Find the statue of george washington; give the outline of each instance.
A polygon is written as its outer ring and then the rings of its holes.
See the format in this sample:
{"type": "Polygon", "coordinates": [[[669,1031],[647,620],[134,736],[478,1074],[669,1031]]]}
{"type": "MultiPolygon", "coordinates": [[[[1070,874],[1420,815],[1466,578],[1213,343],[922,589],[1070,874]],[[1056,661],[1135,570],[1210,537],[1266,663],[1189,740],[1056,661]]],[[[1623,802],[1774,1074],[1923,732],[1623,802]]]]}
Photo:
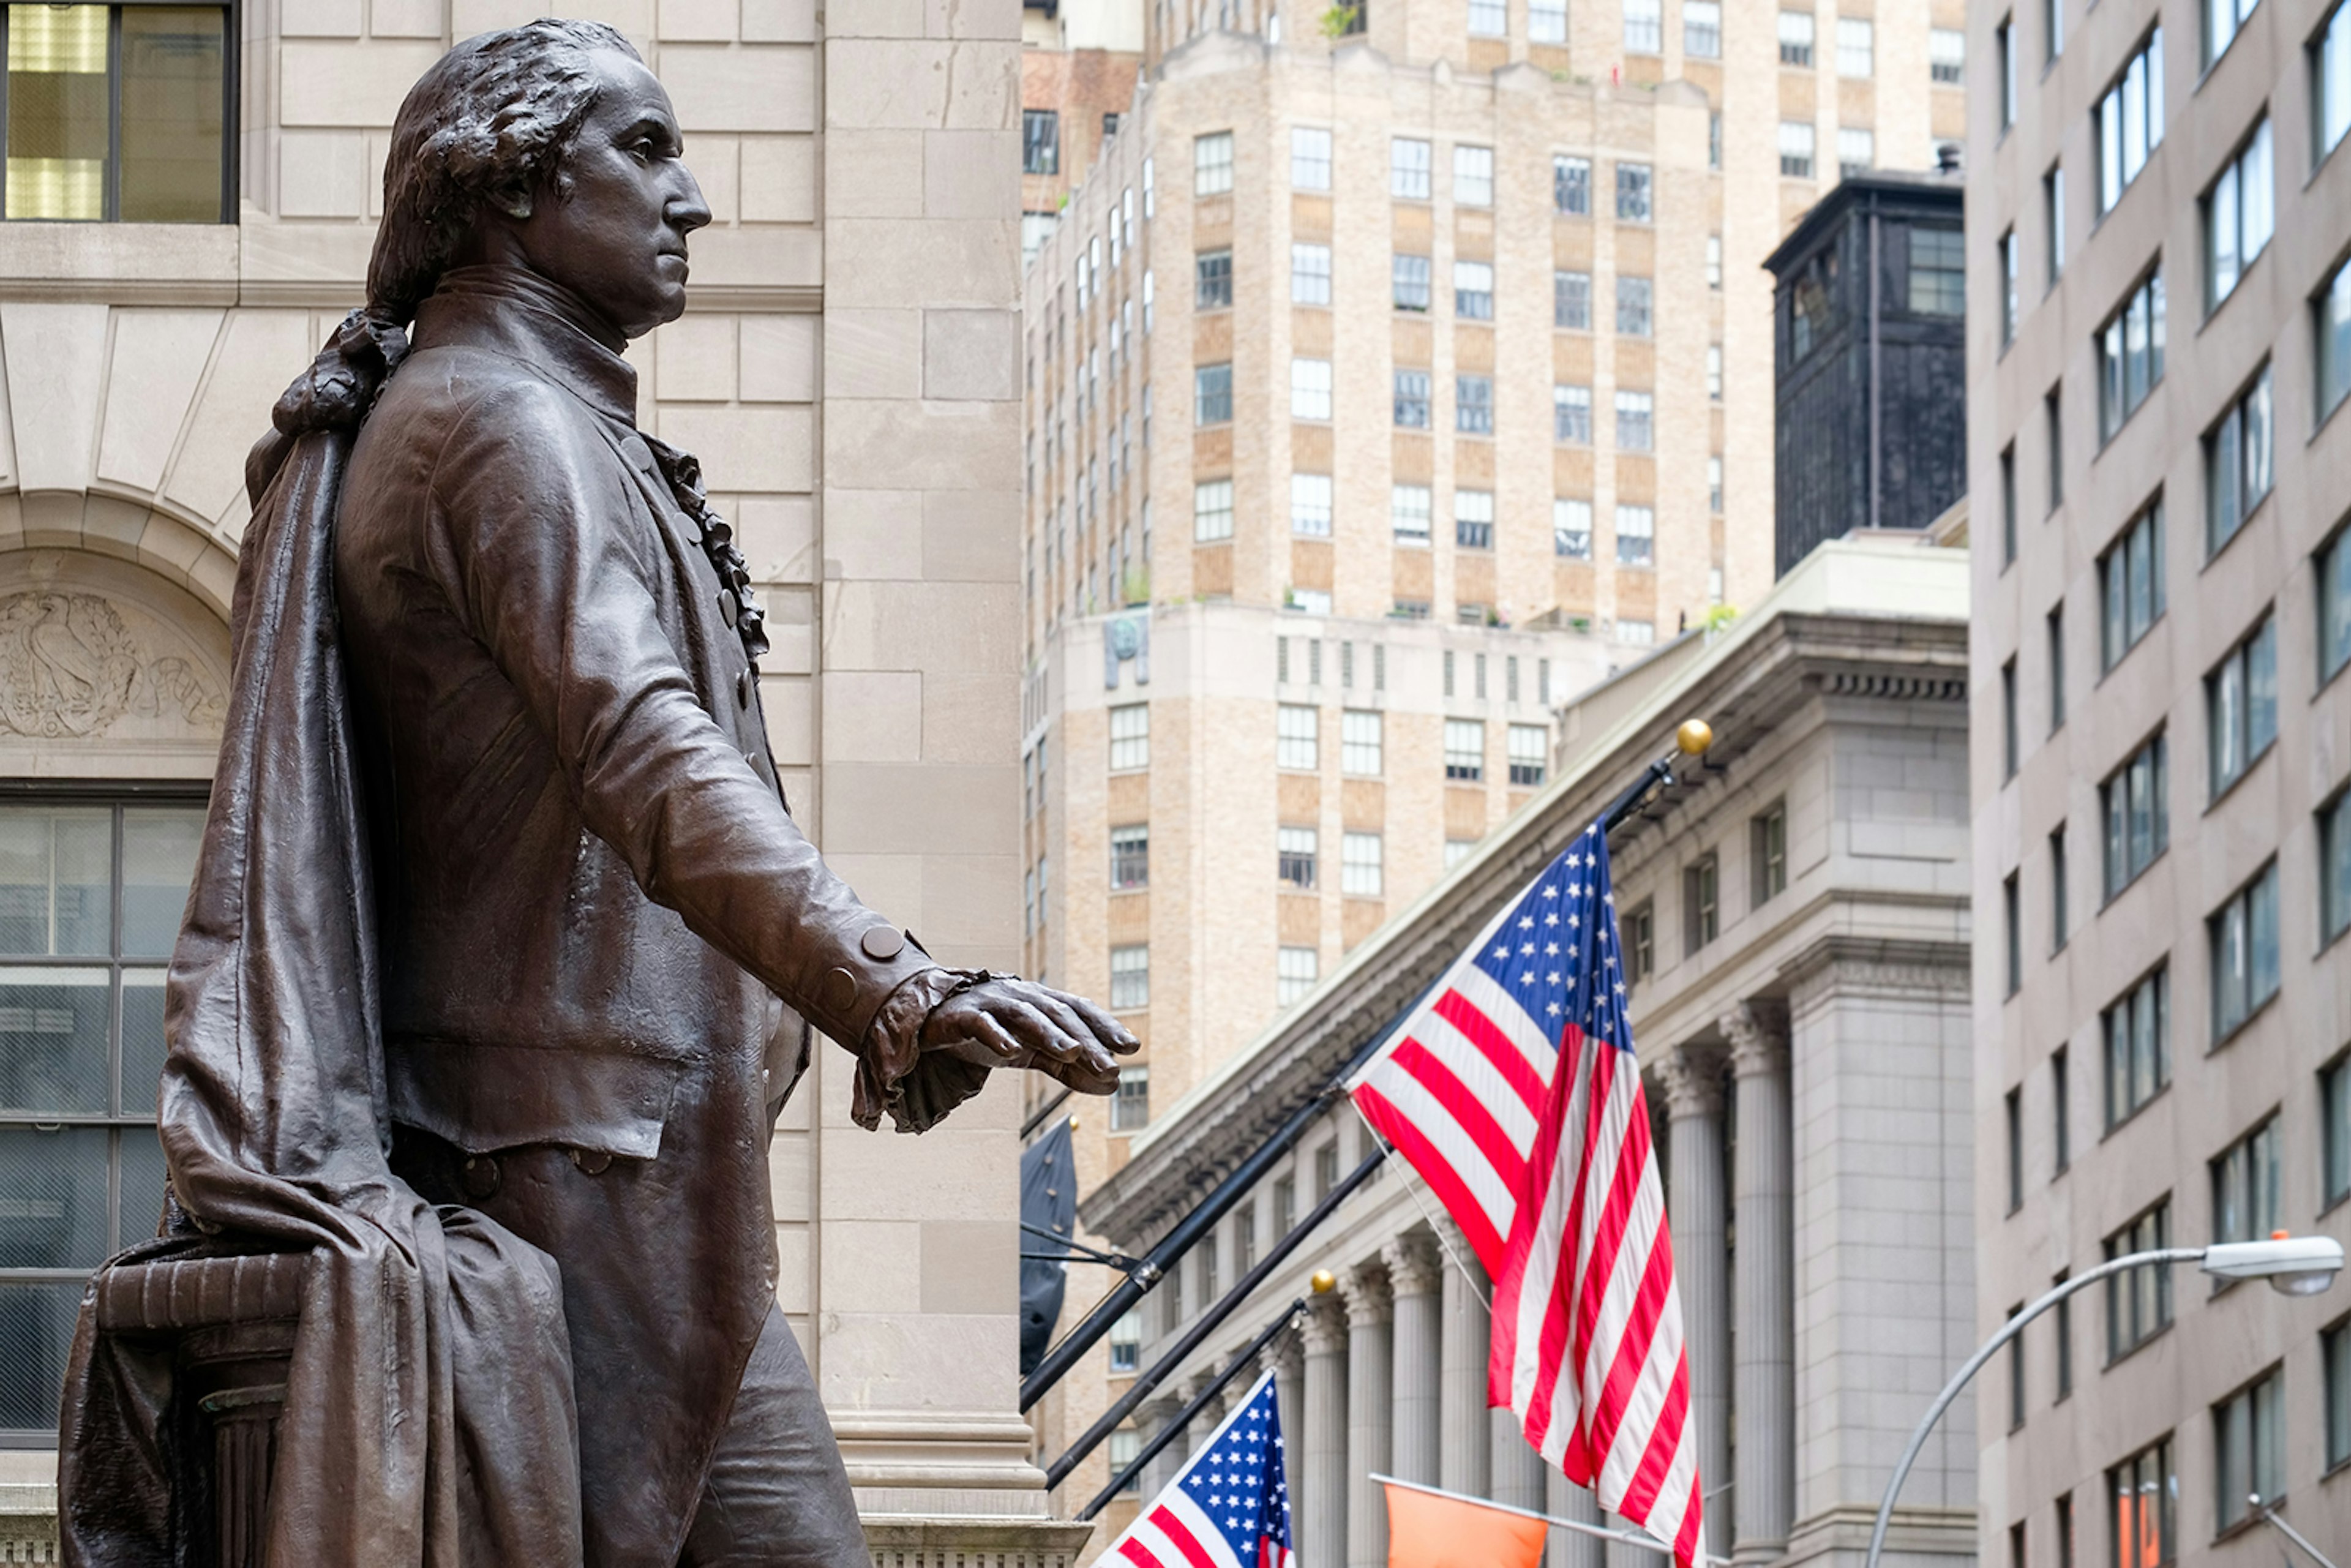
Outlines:
{"type": "Polygon", "coordinates": [[[766,1145],[819,1030],[855,1053],[855,1119],[922,1132],[1006,1065],[1037,1067],[1087,1092],[1109,1093],[1134,1038],[1092,1003],[1009,977],[943,967],[831,873],[789,817],[763,733],[756,664],[767,643],[729,527],[706,506],[696,460],[640,432],[625,343],[683,313],[689,235],[710,221],[665,91],[617,32],[597,24],[544,20],[459,45],[409,92],[393,130],[367,298],[281,402],[247,468],[255,506],[235,592],[235,684],[203,854],[170,979],[162,1133],[172,1176],[164,1233],[102,1270],[86,1299],[64,1410],[60,1514],[68,1562],[109,1567],[182,1562],[189,1500],[173,1493],[186,1429],[170,1354],[113,1325],[108,1275],[255,1253],[307,1254],[260,1559],[273,1565],[862,1565],[868,1561],[846,1478],[801,1354],[778,1309],[766,1145]]]}

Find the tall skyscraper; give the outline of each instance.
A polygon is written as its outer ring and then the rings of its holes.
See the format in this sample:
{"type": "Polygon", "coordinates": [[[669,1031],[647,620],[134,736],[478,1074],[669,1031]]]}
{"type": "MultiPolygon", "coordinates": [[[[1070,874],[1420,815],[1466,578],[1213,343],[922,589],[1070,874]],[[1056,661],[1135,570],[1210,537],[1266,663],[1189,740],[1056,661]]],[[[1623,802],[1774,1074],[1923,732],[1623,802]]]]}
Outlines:
{"type": "MultiPolygon", "coordinates": [[[[2344,537],[2351,436],[2333,419],[2351,385],[2351,169],[2333,161],[2351,113],[2351,15],[2318,0],[2210,5],[2058,1],[1971,10],[1981,89],[1970,110],[1970,476],[1974,527],[1973,726],[1978,1331],[2068,1277],[2129,1252],[2317,1230],[2351,1235],[2351,1082],[2343,1051],[2351,1035],[2351,826],[2344,738],[2351,723],[2351,555],[2344,537]]],[[[2012,1564],[2152,1563],[2278,1551],[2248,1499],[2258,1492],[2318,1542],[2346,1539],[2351,1499],[2326,1478],[2351,1457],[2351,1291],[2294,1301],[2253,1282],[2222,1288],[2188,1266],[2130,1271],[2033,1325],[1980,1389],[1984,1558],[2012,1564]]]]}

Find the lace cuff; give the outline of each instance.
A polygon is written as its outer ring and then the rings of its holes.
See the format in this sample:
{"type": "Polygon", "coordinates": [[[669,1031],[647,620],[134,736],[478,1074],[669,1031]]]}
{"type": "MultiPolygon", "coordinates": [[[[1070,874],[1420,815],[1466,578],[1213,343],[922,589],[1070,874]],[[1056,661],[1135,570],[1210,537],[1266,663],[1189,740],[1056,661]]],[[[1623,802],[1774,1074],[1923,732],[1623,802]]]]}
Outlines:
{"type": "Polygon", "coordinates": [[[946,1052],[924,1052],[921,1043],[922,1030],[934,1009],[953,997],[998,977],[986,970],[964,970],[937,967],[906,978],[885,1000],[875,1016],[858,1057],[852,1104],[852,1119],[866,1131],[877,1128],[885,1109],[899,1133],[926,1132],[985,1085],[989,1069],[946,1052]]]}

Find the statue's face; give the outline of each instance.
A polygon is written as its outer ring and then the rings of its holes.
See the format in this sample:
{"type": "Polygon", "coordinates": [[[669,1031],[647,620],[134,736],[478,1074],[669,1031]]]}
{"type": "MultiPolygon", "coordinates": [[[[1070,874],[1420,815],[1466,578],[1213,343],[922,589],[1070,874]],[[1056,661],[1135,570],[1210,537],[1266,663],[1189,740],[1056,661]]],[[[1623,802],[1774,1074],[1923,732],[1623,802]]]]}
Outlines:
{"type": "Polygon", "coordinates": [[[680,317],[684,308],[688,234],[710,223],[712,214],[697,183],[682,161],[682,139],[669,97],[644,65],[617,51],[600,51],[592,57],[601,79],[599,94],[562,165],[570,189],[536,193],[528,217],[511,224],[528,266],[580,296],[624,336],[632,339],[680,317]]]}

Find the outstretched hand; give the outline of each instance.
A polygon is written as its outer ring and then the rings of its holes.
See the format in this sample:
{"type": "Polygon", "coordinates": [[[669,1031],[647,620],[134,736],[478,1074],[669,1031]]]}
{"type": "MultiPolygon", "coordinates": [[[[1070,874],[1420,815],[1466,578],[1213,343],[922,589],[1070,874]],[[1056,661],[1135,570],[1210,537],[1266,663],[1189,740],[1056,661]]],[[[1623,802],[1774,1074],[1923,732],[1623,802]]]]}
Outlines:
{"type": "Polygon", "coordinates": [[[986,1067],[1032,1067],[1081,1092],[1106,1095],[1115,1092],[1119,1076],[1115,1057],[1133,1054],[1139,1047],[1137,1038],[1092,1001],[1015,977],[997,977],[954,995],[935,1007],[924,1023],[919,1042],[925,1051],[941,1051],[986,1067]]]}

